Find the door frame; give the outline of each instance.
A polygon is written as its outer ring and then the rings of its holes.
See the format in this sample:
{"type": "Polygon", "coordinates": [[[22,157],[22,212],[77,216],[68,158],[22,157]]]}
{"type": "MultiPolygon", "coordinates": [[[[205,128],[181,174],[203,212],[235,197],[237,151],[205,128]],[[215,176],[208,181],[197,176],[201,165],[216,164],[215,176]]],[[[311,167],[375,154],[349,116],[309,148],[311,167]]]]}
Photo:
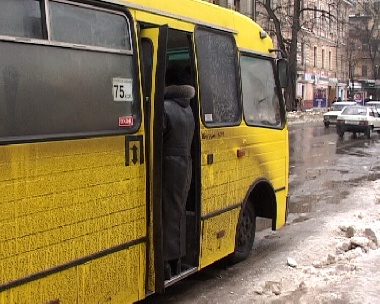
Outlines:
{"type": "MultiPolygon", "coordinates": [[[[154,276],[155,282],[154,287],[156,293],[164,293],[165,289],[162,232],[162,151],[163,141],[162,137],[163,125],[163,116],[164,104],[164,96],[165,80],[168,25],[162,25],[158,26],[152,26],[140,30],[140,40],[144,38],[150,39],[153,46],[151,87],[150,96],[143,96],[150,99],[143,102],[146,106],[148,102],[150,111],[143,115],[150,115],[144,121],[149,123],[145,127],[146,133],[149,133],[148,140],[150,141],[147,146],[147,153],[149,161],[147,188],[149,189],[149,201],[152,200],[149,204],[152,209],[148,211],[152,216],[152,224],[154,256],[154,276]]],[[[150,248],[147,248],[149,257],[150,248]]]]}

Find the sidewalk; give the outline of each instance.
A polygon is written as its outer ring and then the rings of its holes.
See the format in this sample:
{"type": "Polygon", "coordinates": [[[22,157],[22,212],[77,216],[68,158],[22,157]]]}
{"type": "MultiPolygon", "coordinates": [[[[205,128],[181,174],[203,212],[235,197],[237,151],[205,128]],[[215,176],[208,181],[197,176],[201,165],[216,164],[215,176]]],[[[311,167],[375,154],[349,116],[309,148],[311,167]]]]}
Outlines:
{"type": "Polygon", "coordinates": [[[287,112],[287,117],[289,125],[290,124],[295,124],[309,122],[316,122],[321,121],[319,122],[323,123],[323,114],[327,112],[323,110],[316,110],[310,109],[312,110],[307,110],[303,112],[299,111],[297,111],[287,112]]]}

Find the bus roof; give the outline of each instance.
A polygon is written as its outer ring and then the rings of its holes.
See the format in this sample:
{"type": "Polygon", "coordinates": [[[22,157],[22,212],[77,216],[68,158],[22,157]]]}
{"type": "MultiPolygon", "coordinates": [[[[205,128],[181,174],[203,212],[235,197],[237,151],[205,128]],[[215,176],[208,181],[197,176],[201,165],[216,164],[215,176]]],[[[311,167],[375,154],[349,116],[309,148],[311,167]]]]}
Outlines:
{"type": "MultiPolygon", "coordinates": [[[[273,48],[272,40],[257,23],[248,17],[238,12],[200,0],[167,0],[163,1],[151,0],[103,0],[101,1],[115,3],[128,7],[137,11],[148,12],[154,15],[161,16],[165,16],[174,19],[194,24],[199,24],[208,27],[235,33],[237,41],[238,47],[248,50],[253,50],[273,56],[275,55],[269,53],[269,49],[273,48]]],[[[137,14],[136,17],[140,21],[146,21],[147,14],[137,14]]]]}

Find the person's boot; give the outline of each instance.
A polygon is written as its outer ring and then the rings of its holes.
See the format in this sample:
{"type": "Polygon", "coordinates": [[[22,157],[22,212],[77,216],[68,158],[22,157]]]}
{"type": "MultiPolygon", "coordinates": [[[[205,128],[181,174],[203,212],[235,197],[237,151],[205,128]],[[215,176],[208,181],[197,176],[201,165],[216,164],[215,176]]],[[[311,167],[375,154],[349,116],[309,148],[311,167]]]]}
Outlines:
{"type": "Polygon", "coordinates": [[[180,259],[176,259],[171,261],[170,262],[171,269],[172,271],[172,275],[179,275],[181,272],[181,261],[180,259]]]}
{"type": "Polygon", "coordinates": [[[170,280],[172,276],[172,272],[171,267],[169,263],[170,262],[164,262],[164,279],[166,280],[170,280]]]}

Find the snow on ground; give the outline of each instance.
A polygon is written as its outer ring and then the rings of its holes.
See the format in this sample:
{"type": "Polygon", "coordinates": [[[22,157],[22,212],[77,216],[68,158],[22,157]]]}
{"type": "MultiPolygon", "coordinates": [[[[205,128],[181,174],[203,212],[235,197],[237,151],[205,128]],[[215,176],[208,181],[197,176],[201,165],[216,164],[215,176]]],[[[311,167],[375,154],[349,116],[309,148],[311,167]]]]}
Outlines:
{"type": "Polygon", "coordinates": [[[323,114],[327,112],[324,110],[315,110],[312,109],[304,111],[299,111],[287,112],[287,116],[288,120],[289,123],[294,124],[308,122],[321,121],[319,122],[323,123],[323,114]]]}
{"type": "MultiPolygon", "coordinates": [[[[298,303],[302,304],[313,303],[380,303],[379,297],[380,293],[380,250],[377,238],[380,237],[380,181],[373,181],[370,186],[366,185],[361,188],[356,188],[354,194],[346,198],[341,204],[349,204],[350,208],[346,212],[330,213],[321,218],[308,220],[310,225],[317,225],[321,227],[318,234],[309,236],[288,254],[287,261],[283,260],[281,266],[277,267],[277,271],[271,271],[266,275],[264,274],[251,290],[251,300],[256,303],[298,303]]],[[[296,220],[301,215],[293,215],[292,225],[297,225],[296,220]]]]}
{"type": "MultiPolygon", "coordinates": [[[[247,300],[255,303],[288,304],[298,303],[300,304],[345,303],[365,304],[380,303],[380,210],[380,181],[373,181],[352,190],[351,194],[339,204],[350,206],[346,211],[329,213],[315,218],[306,214],[289,214],[288,223],[292,225],[315,225],[320,227],[319,233],[308,236],[289,252],[284,252],[287,256],[282,255],[280,264],[270,266],[271,270],[261,274],[260,279],[254,283],[247,296],[247,300]]],[[[287,112],[289,124],[295,124],[309,122],[322,122],[325,111],[311,111],[302,112],[287,112]]],[[[270,234],[263,237],[271,238],[270,234]]],[[[272,232],[274,237],[277,232],[272,232]]]]}

